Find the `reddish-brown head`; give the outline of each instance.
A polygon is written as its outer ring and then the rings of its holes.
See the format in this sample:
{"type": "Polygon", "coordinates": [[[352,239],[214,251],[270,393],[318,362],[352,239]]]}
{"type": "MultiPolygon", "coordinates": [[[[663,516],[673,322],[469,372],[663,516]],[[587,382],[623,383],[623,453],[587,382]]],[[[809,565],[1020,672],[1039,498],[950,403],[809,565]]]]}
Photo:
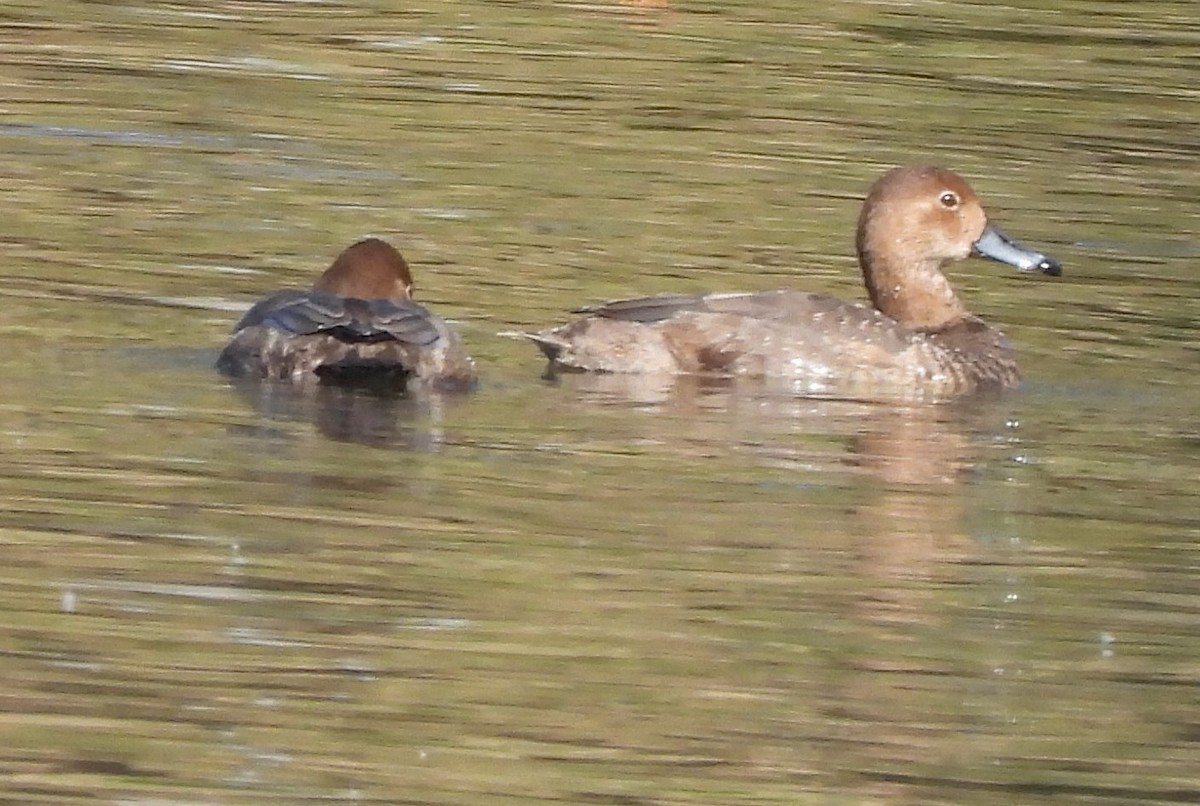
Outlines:
{"type": "Polygon", "coordinates": [[[987,217],[978,198],[963,178],[950,171],[936,167],[922,166],[892,169],[875,183],[865,199],[858,223],[857,248],[865,282],[874,307],[907,326],[917,328],[936,328],[966,314],[941,272],[945,263],[967,257],[987,226],[987,217]]]}
{"type": "Polygon", "coordinates": [[[389,244],[379,238],[366,238],[345,249],[332,264],[313,284],[313,290],[342,296],[366,299],[410,299],[413,283],[408,265],[399,252],[389,244]]]}

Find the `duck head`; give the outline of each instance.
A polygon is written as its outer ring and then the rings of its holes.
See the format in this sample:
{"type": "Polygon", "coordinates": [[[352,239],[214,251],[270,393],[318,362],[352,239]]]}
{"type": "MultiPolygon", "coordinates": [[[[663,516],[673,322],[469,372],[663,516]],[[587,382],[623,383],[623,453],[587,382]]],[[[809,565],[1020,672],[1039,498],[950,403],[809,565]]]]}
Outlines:
{"type": "Polygon", "coordinates": [[[978,196],[962,177],[948,170],[929,166],[895,168],[879,179],[868,192],[858,221],[857,250],[865,284],[875,308],[907,327],[918,330],[939,330],[968,315],[942,271],[948,263],[976,254],[1014,266],[1023,271],[1037,271],[1054,276],[1061,275],[1061,263],[1018,244],[990,223],[978,196]]]}

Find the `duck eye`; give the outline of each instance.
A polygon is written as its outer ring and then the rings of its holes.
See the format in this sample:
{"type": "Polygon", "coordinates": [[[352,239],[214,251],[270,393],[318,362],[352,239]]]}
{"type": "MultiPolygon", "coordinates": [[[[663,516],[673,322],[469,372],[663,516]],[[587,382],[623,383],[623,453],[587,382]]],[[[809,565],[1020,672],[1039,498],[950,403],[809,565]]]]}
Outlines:
{"type": "Polygon", "coordinates": [[[939,201],[945,207],[952,210],[957,208],[959,204],[959,198],[955,193],[947,191],[941,195],[939,201]]]}

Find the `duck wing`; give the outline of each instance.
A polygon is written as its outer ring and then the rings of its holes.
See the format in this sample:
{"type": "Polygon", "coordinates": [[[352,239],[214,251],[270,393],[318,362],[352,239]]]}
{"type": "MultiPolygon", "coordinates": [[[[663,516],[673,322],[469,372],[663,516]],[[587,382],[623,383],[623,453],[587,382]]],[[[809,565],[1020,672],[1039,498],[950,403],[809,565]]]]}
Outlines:
{"type": "Polygon", "coordinates": [[[307,290],[288,289],[273,293],[252,306],[234,328],[235,332],[256,326],[277,330],[296,335],[326,334],[347,342],[371,342],[393,340],[408,344],[423,346],[437,341],[441,335],[430,312],[422,306],[410,300],[394,299],[360,299],[307,290]]]}
{"type": "Polygon", "coordinates": [[[827,295],[792,291],[768,291],[695,294],[666,294],[608,302],[576,309],[572,311],[602,318],[650,324],[666,321],[680,314],[693,313],[727,314],[756,319],[774,320],[791,319],[803,323],[815,315],[836,314],[852,318],[873,318],[877,315],[872,309],[827,295]]]}
{"type": "Polygon", "coordinates": [[[708,310],[705,294],[667,294],[606,302],[600,304],[572,309],[572,313],[587,314],[604,318],[644,323],[651,323],[663,321],[683,312],[708,310]]]}

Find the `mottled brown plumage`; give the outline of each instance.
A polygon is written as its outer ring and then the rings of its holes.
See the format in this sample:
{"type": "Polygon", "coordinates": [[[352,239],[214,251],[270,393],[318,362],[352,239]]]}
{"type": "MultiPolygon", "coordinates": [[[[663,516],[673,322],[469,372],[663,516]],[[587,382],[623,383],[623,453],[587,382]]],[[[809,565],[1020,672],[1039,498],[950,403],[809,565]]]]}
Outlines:
{"type": "Polygon", "coordinates": [[[396,249],[380,239],[369,238],[346,248],[308,290],[290,289],[274,292],[252,306],[234,328],[234,334],[218,359],[218,368],[226,374],[305,382],[318,379],[336,382],[393,382],[407,386],[468,387],[475,381],[475,368],[456,334],[445,321],[411,299],[412,279],[407,263],[396,249]]]}
{"type": "Polygon", "coordinates": [[[577,310],[587,316],[562,326],[528,334],[558,369],[625,373],[726,373],[774,378],[800,394],[860,397],[948,397],[986,388],[1008,388],[1020,383],[1015,358],[1004,335],[967,311],[942,272],[945,265],[975,252],[1021,268],[1057,275],[1062,269],[1056,261],[1016,245],[990,224],[976,195],[962,178],[949,171],[929,166],[888,171],[869,191],[858,222],[857,249],[867,291],[874,307],[800,291],[667,295],[611,302],[577,310]]]}

